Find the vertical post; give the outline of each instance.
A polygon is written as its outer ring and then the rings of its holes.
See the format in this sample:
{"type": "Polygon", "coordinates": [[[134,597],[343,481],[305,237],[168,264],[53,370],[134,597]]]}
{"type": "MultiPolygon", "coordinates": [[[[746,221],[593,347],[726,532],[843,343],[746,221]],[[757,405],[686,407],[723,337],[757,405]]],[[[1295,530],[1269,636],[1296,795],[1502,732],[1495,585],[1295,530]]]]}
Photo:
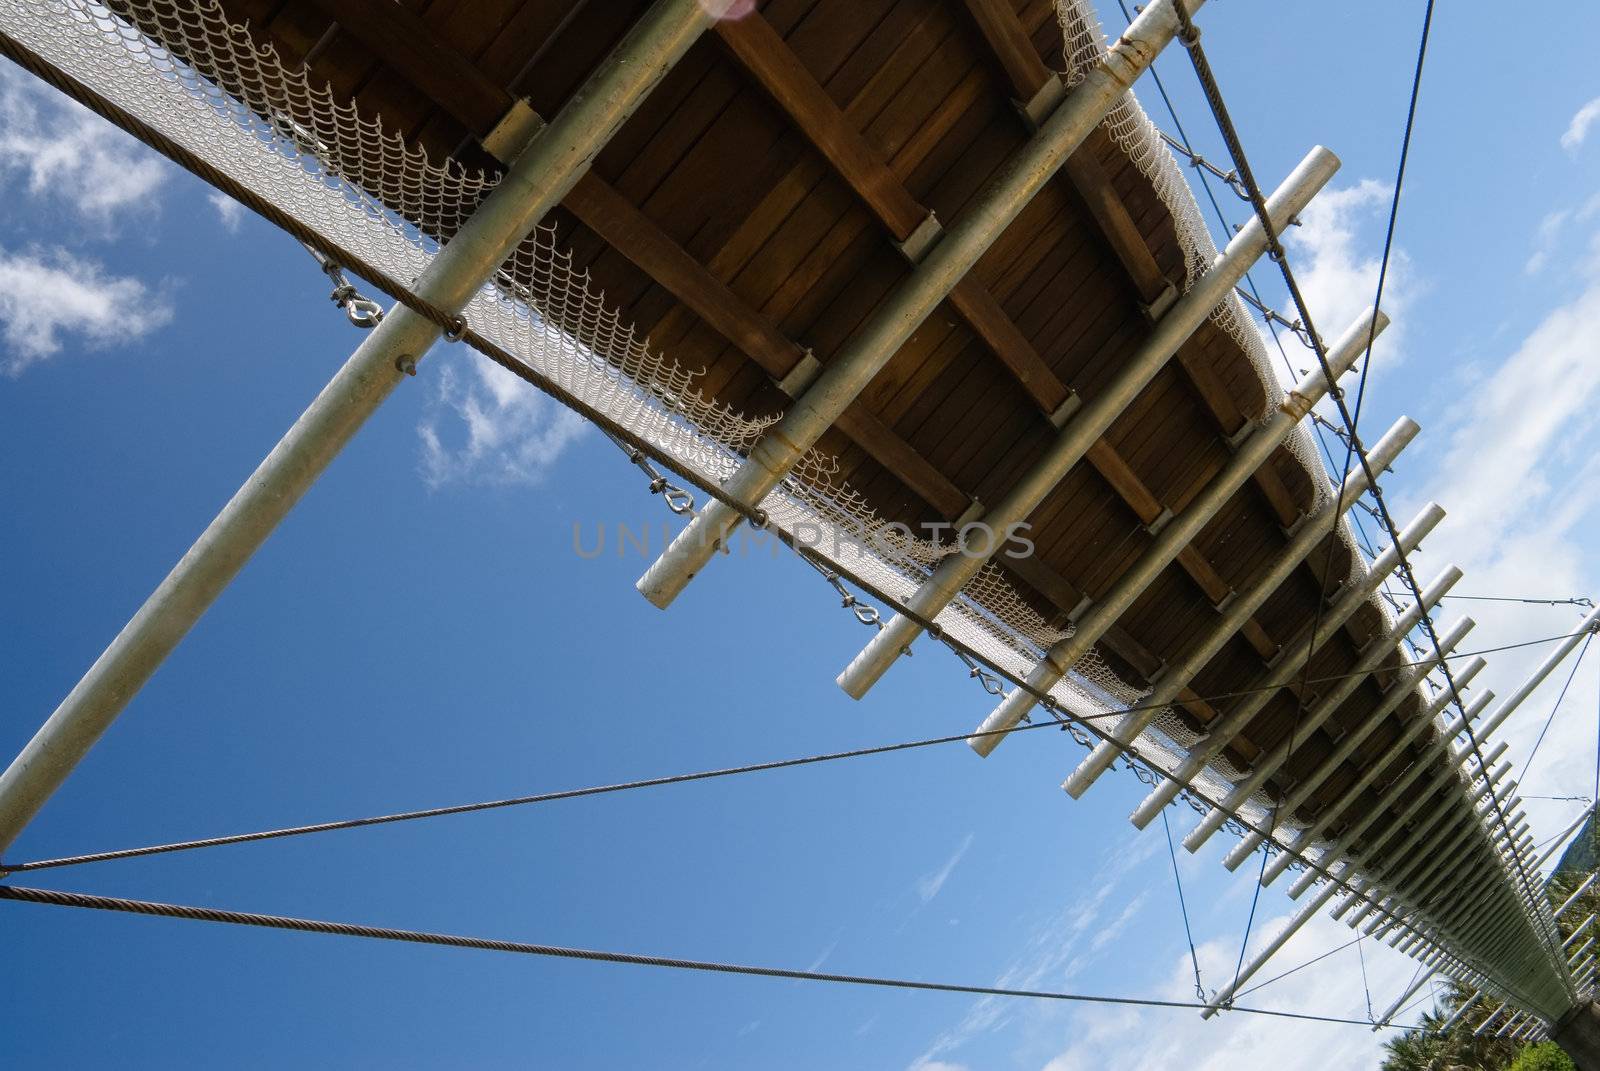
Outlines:
{"type": "MultiPolygon", "coordinates": [[[[440,338],[441,328],[419,314],[403,307],[392,310],[365,339],[0,777],[0,851],[10,844],[291,509],[404,376],[400,366],[413,364],[440,338]]],[[[656,0],[553,120],[534,137],[489,196],[431,262],[414,286],[417,295],[439,308],[456,315],[585,171],[599,150],[713,20],[701,0],[656,0]]]]}

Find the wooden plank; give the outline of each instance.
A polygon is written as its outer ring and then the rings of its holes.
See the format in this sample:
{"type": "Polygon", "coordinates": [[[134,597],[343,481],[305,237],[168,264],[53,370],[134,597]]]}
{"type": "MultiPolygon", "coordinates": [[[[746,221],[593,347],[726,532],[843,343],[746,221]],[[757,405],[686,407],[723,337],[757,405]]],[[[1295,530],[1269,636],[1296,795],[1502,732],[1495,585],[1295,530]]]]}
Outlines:
{"type": "Polygon", "coordinates": [[[475,64],[441,42],[438,35],[414,12],[389,0],[311,0],[320,9],[337,23],[341,29],[364,44],[387,65],[480,138],[492,131],[512,103],[511,95],[484,75],[475,64]]]}

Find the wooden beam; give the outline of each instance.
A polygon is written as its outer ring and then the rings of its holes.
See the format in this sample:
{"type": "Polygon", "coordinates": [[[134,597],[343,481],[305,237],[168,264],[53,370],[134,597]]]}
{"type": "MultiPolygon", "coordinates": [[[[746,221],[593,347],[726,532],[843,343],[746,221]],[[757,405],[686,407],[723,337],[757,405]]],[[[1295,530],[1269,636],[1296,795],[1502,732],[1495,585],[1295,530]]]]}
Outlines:
{"type": "Polygon", "coordinates": [[[663,287],[775,379],[782,379],[804,358],[805,349],[784,335],[771,320],[750,307],[622,194],[590,170],[561,202],[578,220],[663,287]]]}
{"type": "MultiPolygon", "coordinates": [[[[657,282],[683,304],[742,351],[775,380],[782,380],[804,359],[806,350],[783,334],[771,320],[748,305],[640,210],[591,170],[562,202],[582,223],[657,282]]],[[[897,478],[949,520],[962,515],[972,499],[860,402],[849,407],[835,425],[897,478]]]]}
{"type": "Polygon", "coordinates": [[[1039,57],[1015,10],[1007,0],[964,0],[965,5],[1020,102],[1027,103],[1056,75],[1039,57]]]}
{"type": "Polygon", "coordinates": [[[1004,365],[1043,414],[1053,414],[1067,399],[1071,393],[1005,311],[989,289],[970,274],[955,286],[949,297],[950,302],[977,336],[1004,365]]]}
{"type": "Polygon", "coordinates": [[[846,119],[836,104],[760,12],[737,19],[724,19],[717,22],[714,31],[735,60],[780,107],[845,181],[884,222],[898,242],[905,240],[923,221],[929,213],[916,202],[881,157],[846,119]]]}
{"type": "Polygon", "coordinates": [[[1102,168],[1086,149],[1081,149],[1066,160],[1064,171],[1105,239],[1132,281],[1142,303],[1149,308],[1176,296],[1173,284],[1161,270],[1136,224],[1102,168]]]}
{"type": "Polygon", "coordinates": [[[312,0],[340,29],[367,47],[379,60],[417,88],[480,139],[493,130],[514,102],[511,94],[488,78],[471,60],[442,43],[436,30],[409,8],[390,0],[312,0]]]}

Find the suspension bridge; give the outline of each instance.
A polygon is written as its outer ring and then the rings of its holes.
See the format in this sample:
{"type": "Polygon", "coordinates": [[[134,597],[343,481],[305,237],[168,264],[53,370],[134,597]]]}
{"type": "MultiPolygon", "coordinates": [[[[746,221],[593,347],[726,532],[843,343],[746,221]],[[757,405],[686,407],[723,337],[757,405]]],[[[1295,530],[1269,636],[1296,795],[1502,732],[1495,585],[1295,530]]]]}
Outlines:
{"type": "Polygon", "coordinates": [[[1559,1041],[1583,1068],[1600,1068],[1593,946],[1564,937],[1545,887],[1560,840],[1538,849],[1496,730],[1600,628],[1600,610],[1550,641],[1538,671],[1504,699],[1468,687],[1487,662],[1467,641],[1474,620],[1439,613],[1463,574],[1451,565],[1423,577],[1411,560],[1450,504],[1395,517],[1381,481],[1421,429],[1406,417],[1375,436],[1359,422],[1373,344],[1389,323],[1380,298],[1351,324],[1314,323],[1281,237],[1340,168],[1336,152],[1309,142],[1299,166],[1269,182],[1254,171],[1200,36],[1201,0],[1152,0],[1109,41],[1087,0],[621,0],[600,4],[513,0],[427,8],[381,0],[2,0],[0,52],[270,221],[310,249],[364,340],[0,777],[0,850],[6,849],[363,423],[442,340],[466,346],[599,426],[687,524],[638,582],[640,595],[667,612],[745,526],[769,533],[823,574],[869,638],[837,683],[862,704],[916,643],[950,648],[993,701],[970,734],[575,790],[78,856],[4,862],[0,899],[658,967],[1087,1002],[1116,999],[654,957],[51,891],[31,885],[32,873],[80,863],[347,829],[940,745],[968,746],[974,763],[1005,763],[1009,736],[1060,726],[1085,747],[1062,789],[1077,799],[1113,770],[1149,786],[1132,827],[1193,814],[1183,849],[1231,836],[1227,868],[1255,867],[1257,891],[1283,877],[1300,910],[1225,987],[1190,1002],[1123,1000],[1220,1012],[1321,1016],[1247,1007],[1238,998],[1293,933],[1324,910],[1416,959],[1417,981],[1373,1022],[1387,1027],[1433,977],[1451,978],[1500,1008],[1482,1029],[1559,1041]],[[1167,48],[1187,54],[1231,159],[1212,161],[1150,119],[1131,89],[1167,48]],[[1309,347],[1315,366],[1285,389],[1254,317],[1309,347]],[[1228,229],[1220,251],[1183,171],[1195,174],[1228,229]],[[1291,308],[1265,305],[1251,271],[1280,273],[1291,308]]]}

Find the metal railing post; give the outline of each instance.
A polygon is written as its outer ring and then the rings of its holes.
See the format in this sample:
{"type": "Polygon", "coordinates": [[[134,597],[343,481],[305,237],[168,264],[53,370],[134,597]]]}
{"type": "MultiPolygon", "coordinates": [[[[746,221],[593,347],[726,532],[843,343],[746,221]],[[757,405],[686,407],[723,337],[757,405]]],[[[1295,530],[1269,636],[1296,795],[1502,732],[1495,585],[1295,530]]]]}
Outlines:
{"type": "MultiPolygon", "coordinates": [[[[405,307],[397,307],[383,318],[243,485],[0,777],[0,851],[9,845],[292,508],[404,376],[443,333],[437,323],[405,307]]],[[[700,0],[657,0],[554,118],[532,138],[492,192],[436,255],[414,285],[416,294],[437,308],[456,315],[584,173],[590,162],[661,78],[714,20],[700,0]]]]}

